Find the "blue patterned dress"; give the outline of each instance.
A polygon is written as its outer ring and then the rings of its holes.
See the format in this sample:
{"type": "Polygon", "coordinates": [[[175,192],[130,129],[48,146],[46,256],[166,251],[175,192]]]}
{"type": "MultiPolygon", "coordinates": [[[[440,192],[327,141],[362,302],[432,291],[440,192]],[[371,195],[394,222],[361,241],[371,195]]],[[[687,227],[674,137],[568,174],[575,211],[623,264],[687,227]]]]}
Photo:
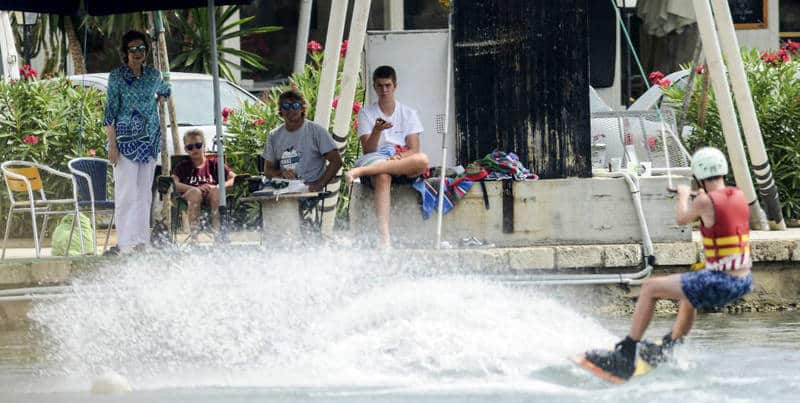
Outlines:
{"type": "Polygon", "coordinates": [[[104,112],[104,126],[113,125],[116,131],[116,140],[121,155],[134,162],[146,163],[151,159],[155,159],[160,151],[160,125],[155,95],[169,97],[170,93],[169,85],[163,81],[159,72],[154,68],[143,65],[141,77],[137,78],[128,65],[123,65],[110,71],[107,94],[107,101],[104,112]]]}

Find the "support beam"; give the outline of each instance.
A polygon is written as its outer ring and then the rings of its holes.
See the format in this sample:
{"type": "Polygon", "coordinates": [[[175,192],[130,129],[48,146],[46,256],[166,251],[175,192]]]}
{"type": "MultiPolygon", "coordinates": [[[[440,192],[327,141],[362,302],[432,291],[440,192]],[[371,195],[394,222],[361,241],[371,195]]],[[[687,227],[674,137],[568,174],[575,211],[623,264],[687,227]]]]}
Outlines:
{"type": "Polygon", "coordinates": [[[311,17],[311,13],[313,4],[313,0],[302,0],[300,4],[300,9],[298,25],[298,29],[296,43],[293,72],[297,74],[302,72],[306,63],[307,49],[311,17]]]}
{"type": "Polygon", "coordinates": [[[698,28],[706,58],[711,82],[718,108],[722,129],[725,139],[728,155],[736,184],[743,192],[750,207],[750,224],[752,229],[762,229],[761,218],[764,214],[758,203],[750,174],[733,103],[729,84],[711,9],[708,0],[697,0],[692,2],[697,18],[698,28]]]}
{"type": "Polygon", "coordinates": [[[325,128],[330,126],[331,105],[333,100],[336,84],[339,61],[339,55],[345,23],[348,4],[349,0],[332,0],[327,33],[326,37],[323,63],[318,91],[317,101],[315,109],[314,122],[325,128]]]}
{"type": "Polygon", "coordinates": [[[759,190],[759,195],[764,206],[770,229],[782,230],[787,228],[782,213],[777,187],[774,181],[761,131],[746,74],[728,2],[727,0],[711,0],[720,40],[723,56],[726,61],[731,81],[733,92],[744,132],[748,152],[759,190]]]}
{"type": "Polygon", "coordinates": [[[384,24],[385,30],[397,31],[404,30],[404,0],[384,0],[384,24]]]}

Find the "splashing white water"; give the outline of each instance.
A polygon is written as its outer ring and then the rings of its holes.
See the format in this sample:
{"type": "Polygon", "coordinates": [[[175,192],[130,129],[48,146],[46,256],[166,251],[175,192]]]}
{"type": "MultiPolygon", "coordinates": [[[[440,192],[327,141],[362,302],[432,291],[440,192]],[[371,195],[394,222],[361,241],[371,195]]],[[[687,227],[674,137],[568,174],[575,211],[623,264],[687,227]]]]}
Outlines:
{"type": "Polygon", "coordinates": [[[514,289],[457,271],[426,267],[424,259],[395,259],[352,252],[322,250],[312,254],[304,252],[234,253],[140,257],[103,269],[74,283],[72,297],[37,304],[30,314],[43,336],[52,372],[63,371],[72,376],[95,374],[102,368],[111,368],[130,379],[135,389],[208,385],[267,386],[373,385],[470,379],[487,382],[528,378],[530,373],[550,366],[567,365],[565,358],[591,347],[611,343],[615,338],[593,321],[532,290],[514,289]]]}

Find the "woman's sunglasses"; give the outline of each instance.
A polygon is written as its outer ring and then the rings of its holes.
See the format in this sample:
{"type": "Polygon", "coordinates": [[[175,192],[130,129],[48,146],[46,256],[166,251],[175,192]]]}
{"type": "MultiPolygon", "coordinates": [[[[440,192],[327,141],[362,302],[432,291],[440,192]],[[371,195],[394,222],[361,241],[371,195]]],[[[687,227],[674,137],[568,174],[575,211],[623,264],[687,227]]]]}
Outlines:
{"type": "Polygon", "coordinates": [[[299,110],[302,106],[303,105],[299,102],[296,101],[291,103],[287,102],[281,103],[280,107],[284,110],[291,110],[289,109],[295,110],[299,110]]]}
{"type": "Polygon", "coordinates": [[[191,144],[187,144],[185,147],[187,151],[191,151],[195,149],[195,148],[199,150],[203,148],[203,144],[202,142],[198,142],[198,143],[191,144]]]}
{"type": "Polygon", "coordinates": [[[147,46],[143,44],[142,45],[134,46],[129,46],[128,48],[128,52],[131,53],[135,53],[139,52],[143,53],[147,51],[147,46]]]}

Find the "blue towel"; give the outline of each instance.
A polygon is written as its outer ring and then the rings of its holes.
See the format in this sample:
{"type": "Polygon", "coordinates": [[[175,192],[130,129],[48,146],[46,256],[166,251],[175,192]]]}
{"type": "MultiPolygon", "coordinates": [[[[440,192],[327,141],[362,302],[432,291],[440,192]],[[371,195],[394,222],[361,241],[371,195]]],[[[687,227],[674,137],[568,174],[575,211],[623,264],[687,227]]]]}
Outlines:
{"type": "MultiPolygon", "coordinates": [[[[427,179],[419,178],[413,183],[412,187],[421,194],[422,203],[421,207],[423,220],[430,219],[431,214],[437,211],[438,205],[439,178],[431,178],[427,179]]],[[[453,209],[456,203],[465,196],[467,192],[471,189],[473,182],[462,178],[455,180],[446,177],[445,188],[445,196],[443,200],[443,214],[446,214],[453,209]]]]}

